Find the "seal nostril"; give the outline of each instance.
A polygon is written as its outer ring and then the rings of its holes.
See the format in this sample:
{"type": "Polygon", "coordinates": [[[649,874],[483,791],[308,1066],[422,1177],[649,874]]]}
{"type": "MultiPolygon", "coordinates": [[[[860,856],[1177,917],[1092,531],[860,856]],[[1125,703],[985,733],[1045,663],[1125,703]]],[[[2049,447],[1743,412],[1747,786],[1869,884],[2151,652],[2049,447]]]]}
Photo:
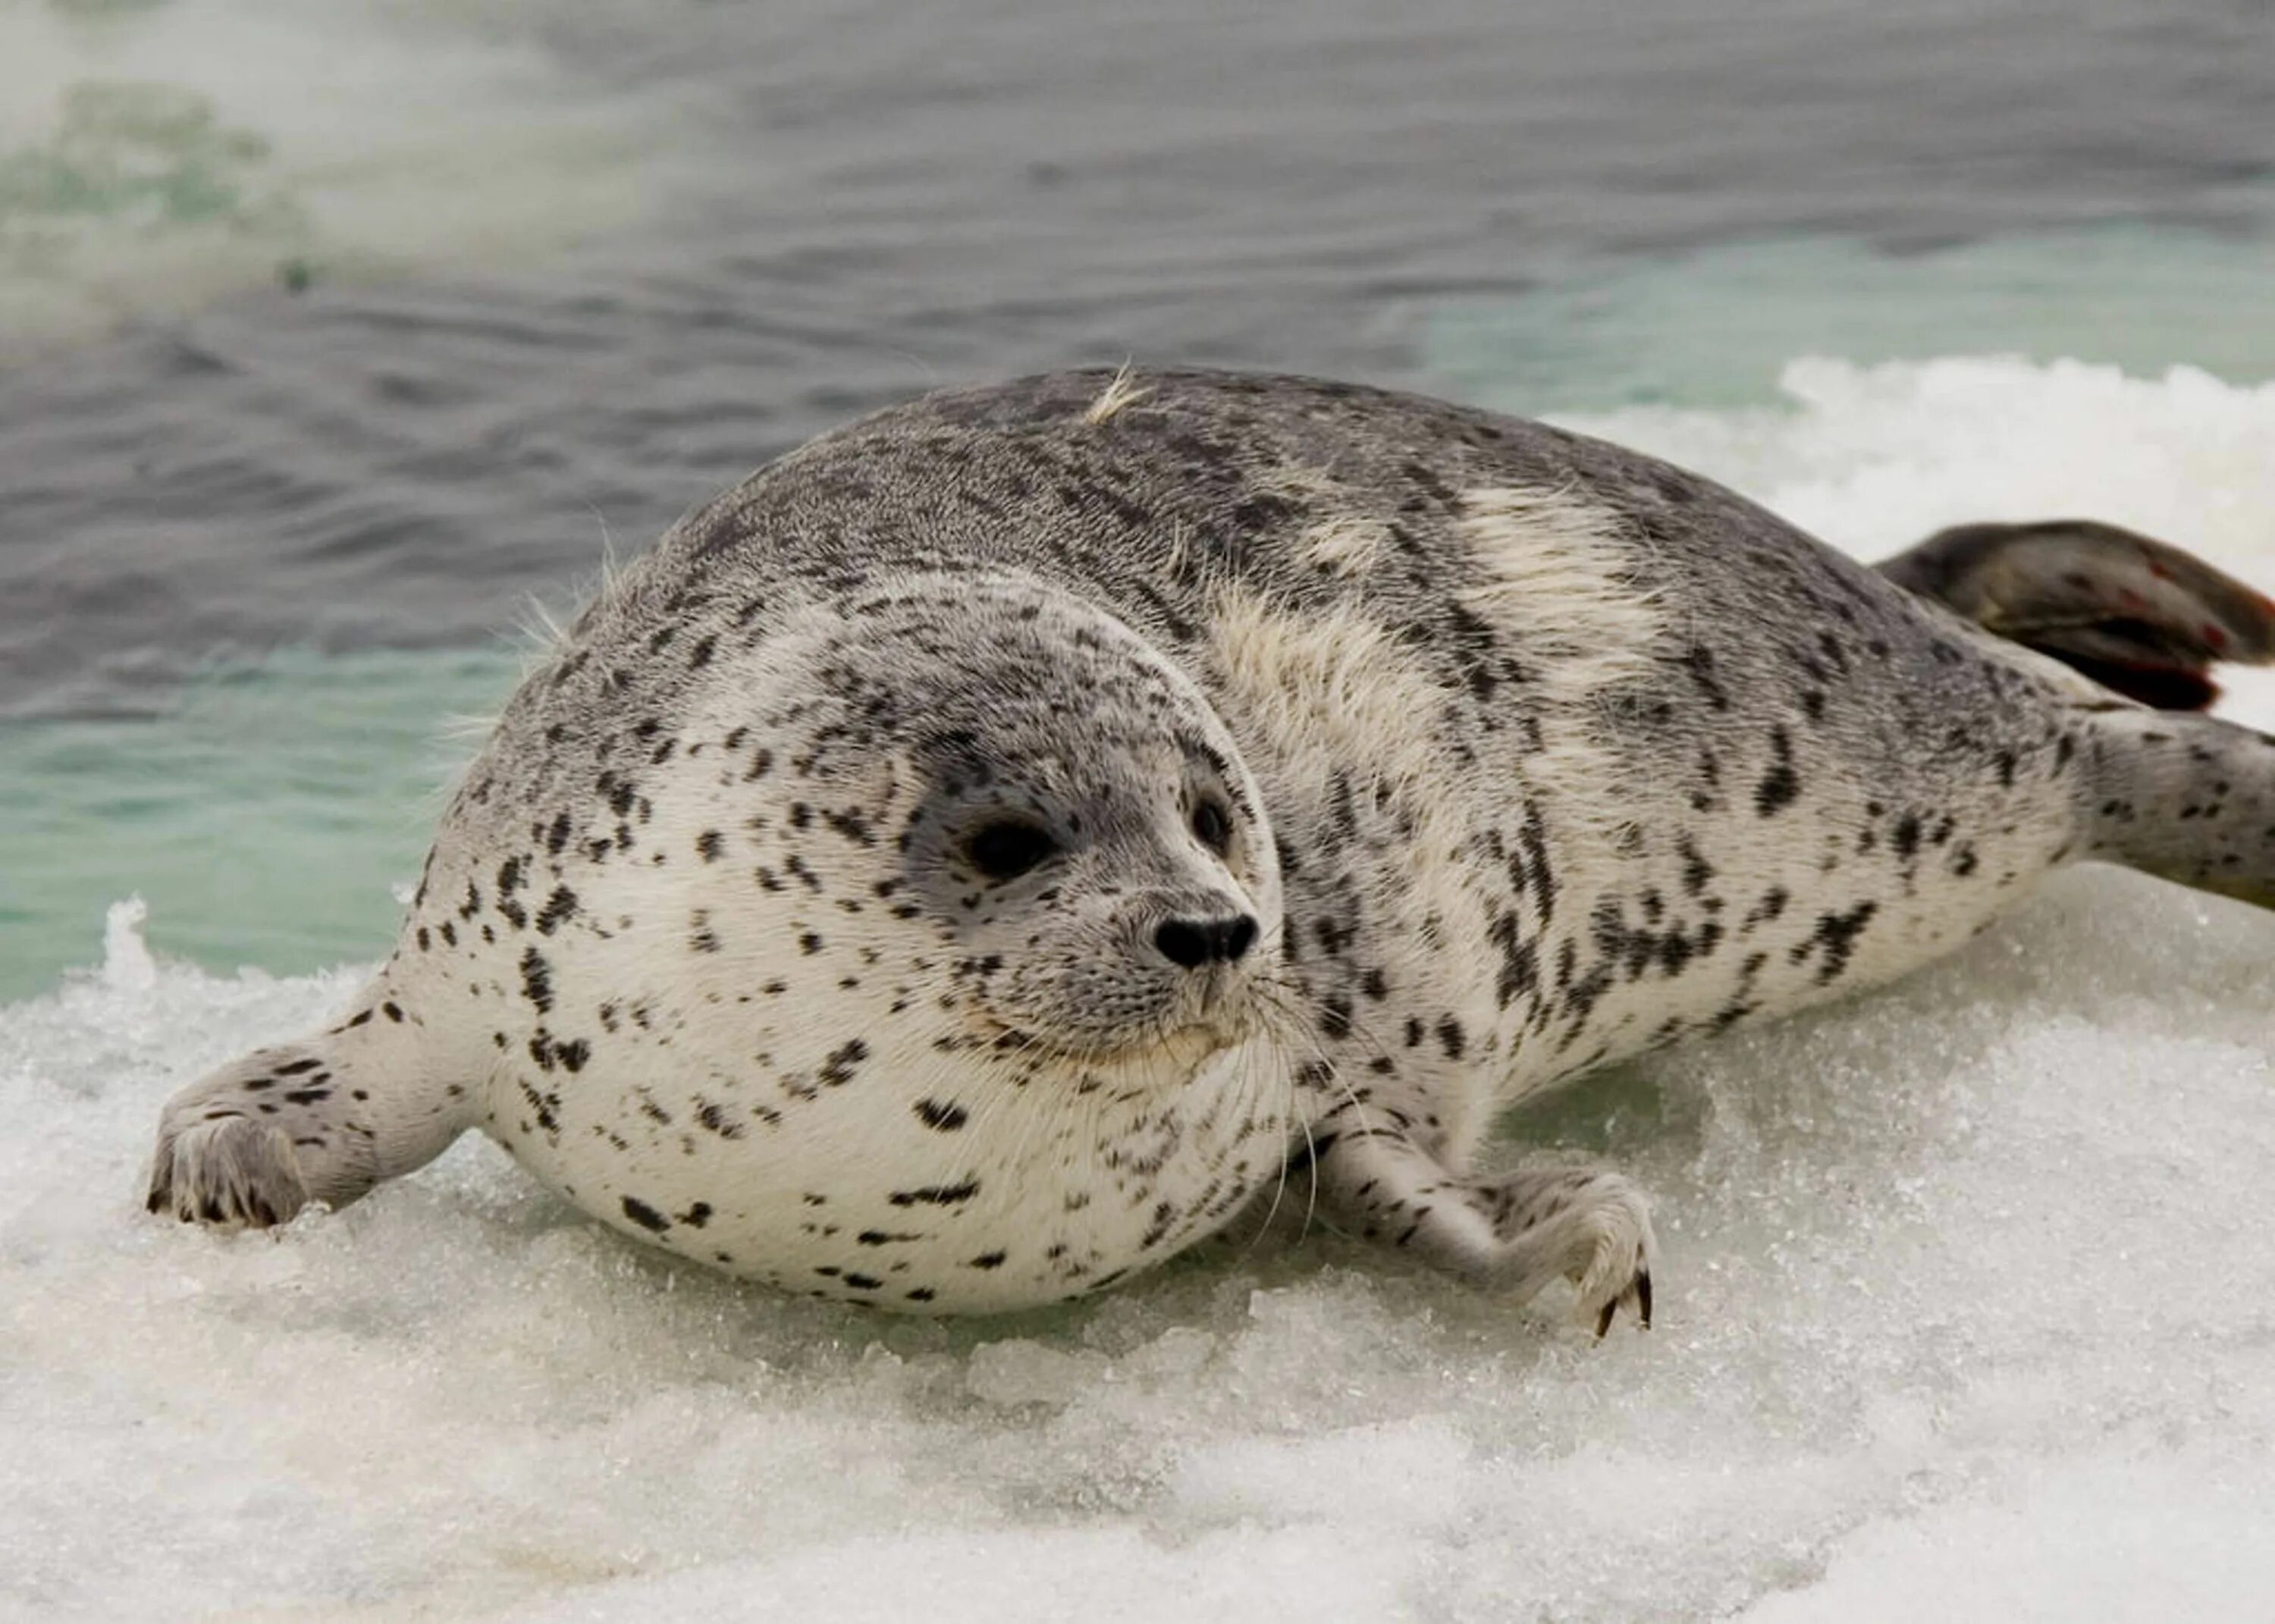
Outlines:
{"type": "Polygon", "coordinates": [[[1210,944],[1201,930],[1191,924],[1180,920],[1169,920],[1159,926],[1154,933],[1154,943],[1160,952],[1173,963],[1183,968],[1196,968],[1210,957],[1210,944]]]}
{"type": "Polygon", "coordinates": [[[1165,922],[1154,932],[1154,944],[1166,958],[1183,968],[1196,968],[1208,962],[1234,962],[1244,956],[1255,940],[1258,930],[1256,920],[1244,915],[1232,918],[1196,922],[1176,918],[1165,922]]]}

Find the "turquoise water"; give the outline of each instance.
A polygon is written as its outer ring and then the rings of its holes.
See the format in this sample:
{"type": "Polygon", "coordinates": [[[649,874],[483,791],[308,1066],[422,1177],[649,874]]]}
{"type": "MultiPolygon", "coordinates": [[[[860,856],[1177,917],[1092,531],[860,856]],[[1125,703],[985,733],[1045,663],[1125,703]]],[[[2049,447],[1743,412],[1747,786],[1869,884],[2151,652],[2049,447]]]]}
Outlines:
{"type": "Polygon", "coordinates": [[[0,359],[47,352],[155,314],[181,315],[252,286],[297,293],[329,278],[385,279],[485,264],[519,264],[639,216],[661,173],[667,110],[635,107],[594,76],[570,71],[540,44],[544,14],[410,0],[329,0],[314,6],[269,0],[11,0],[0,8],[0,359]]]}
{"type": "Polygon", "coordinates": [[[1580,265],[1523,297],[1484,296],[1434,302],[1418,321],[1427,366],[1453,393],[1517,410],[1597,411],[1637,404],[1732,409],[1770,403],[1780,369],[1795,356],[1830,356],[1865,364],[1978,353],[2101,362],[2152,378],[2176,365],[2196,366],[2236,383],[2275,379],[2275,244],[2260,236],[2118,223],[2090,229],[2016,233],[1922,252],[1892,254],[1851,237],[1814,236],[1727,244],[1678,255],[1580,265]]]}
{"type": "Polygon", "coordinates": [[[49,986],[62,967],[99,958],[105,903],[137,894],[150,906],[149,940],[155,950],[225,971],[248,964],[281,974],[383,955],[398,907],[391,888],[418,872],[448,774],[472,745],[450,736],[450,719],[495,713],[518,673],[515,657],[500,650],[377,651],[336,657],[285,650],[258,664],[212,671],[185,684],[170,714],[153,718],[0,724],[0,836],[9,857],[0,875],[0,1001],[49,986]]]}

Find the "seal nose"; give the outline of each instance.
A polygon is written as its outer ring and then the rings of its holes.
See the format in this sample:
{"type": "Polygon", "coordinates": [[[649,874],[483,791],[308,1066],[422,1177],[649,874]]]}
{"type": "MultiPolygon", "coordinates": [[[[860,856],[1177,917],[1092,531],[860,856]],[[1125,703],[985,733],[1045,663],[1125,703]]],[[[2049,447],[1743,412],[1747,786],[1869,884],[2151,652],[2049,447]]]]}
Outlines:
{"type": "Polygon", "coordinates": [[[1231,918],[1207,920],[1169,919],[1158,926],[1153,938],[1156,948],[1167,958],[1182,968],[1192,969],[1211,962],[1231,963],[1243,957],[1255,940],[1258,926],[1254,918],[1243,914],[1231,918]]]}

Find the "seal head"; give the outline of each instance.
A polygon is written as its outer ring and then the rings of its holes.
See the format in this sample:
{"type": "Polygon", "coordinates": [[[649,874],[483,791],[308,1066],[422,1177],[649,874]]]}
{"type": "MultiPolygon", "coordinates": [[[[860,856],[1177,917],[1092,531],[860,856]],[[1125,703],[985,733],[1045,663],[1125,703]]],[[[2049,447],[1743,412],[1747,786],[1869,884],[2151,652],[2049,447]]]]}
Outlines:
{"type": "Polygon", "coordinates": [[[548,1046],[582,1043],[575,1086],[499,1100],[499,1132],[539,1175],[633,1233],[707,1262],[815,1294],[937,1310],[1008,1308],[1098,1288],[1214,1228],[1281,1167],[1294,1123],[1290,1072],[1274,1030],[1271,973],[1281,926],[1281,879],[1263,799],[1234,739],[1194,684],[1112,615],[1027,578],[916,577],[795,608],[690,700],[678,751],[714,768],[654,775],[631,799],[646,826],[635,850],[598,862],[543,963],[551,1007],[548,1046]]]}

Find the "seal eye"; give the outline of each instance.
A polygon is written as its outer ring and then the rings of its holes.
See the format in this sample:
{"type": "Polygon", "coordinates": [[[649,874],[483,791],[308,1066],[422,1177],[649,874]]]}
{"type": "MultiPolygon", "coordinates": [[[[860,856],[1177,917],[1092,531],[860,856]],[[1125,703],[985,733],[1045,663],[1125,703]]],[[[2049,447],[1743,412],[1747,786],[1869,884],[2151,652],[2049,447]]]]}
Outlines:
{"type": "Polygon", "coordinates": [[[1009,820],[989,822],[972,835],[966,846],[967,856],[985,878],[996,881],[1009,880],[1031,871],[1059,850],[1051,834],[1031,823],[1009,820]]]}
{"type": "Polygon", "coordinates": [[[1197,803],[1192,813],[1191,827],[1195,836],[1213,853],[1222,856],[1228,851],[1231,836],[1230,821],[1223,808],[1213,799],[1205,798],[1197,803]]]}

